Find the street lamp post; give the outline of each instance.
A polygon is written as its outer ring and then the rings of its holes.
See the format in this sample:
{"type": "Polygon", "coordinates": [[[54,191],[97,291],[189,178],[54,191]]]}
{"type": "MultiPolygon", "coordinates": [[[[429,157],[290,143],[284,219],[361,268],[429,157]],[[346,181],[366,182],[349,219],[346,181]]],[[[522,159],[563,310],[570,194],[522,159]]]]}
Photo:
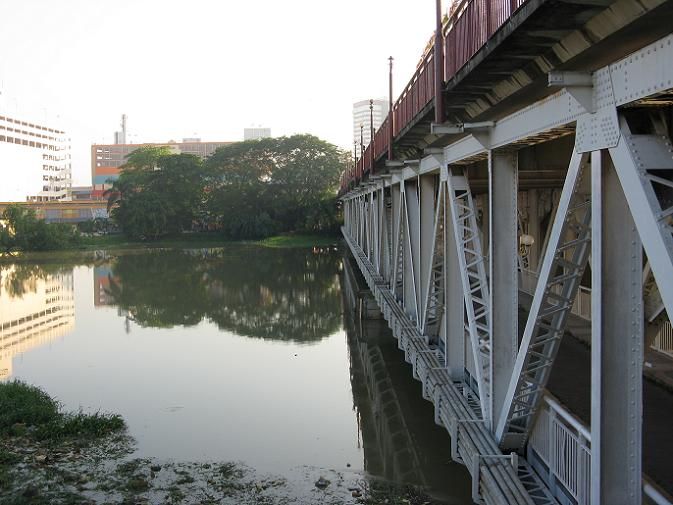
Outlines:
{"type": "Polygon", "coordinates": [[[389,58],[389,98],[388,129],[389,127],[388,136],[388,159],[392,161],[393,159],[393,122],[394,118],[393,111],[393,58],[391,55],[389,58]]]}
{"type": "Polygon", "coordinates": [[[442,91],[443,81],[443,68],[442,17],[441,0],[436,0],[436,27],[435,38],[434,57],[435,83],[435,122],[440,125],[444,120],[444,108],[442,91]]]}
{"type": "Polygon", "coordinates": [[[361,155],[361,159],[365,158],[364,157],[364,153],[363,130],[364,126],[362,122],[360,125],[360,137],[361,155]]]}
{"type": "Polygon", "coordinates": [[[374,171],[374,137],[373,114],[373,99],[369,99],[370,119],[370,145],[369,143],[370,150],[370,162],[371,160],[370,169],[372,175],[374,171]]]}

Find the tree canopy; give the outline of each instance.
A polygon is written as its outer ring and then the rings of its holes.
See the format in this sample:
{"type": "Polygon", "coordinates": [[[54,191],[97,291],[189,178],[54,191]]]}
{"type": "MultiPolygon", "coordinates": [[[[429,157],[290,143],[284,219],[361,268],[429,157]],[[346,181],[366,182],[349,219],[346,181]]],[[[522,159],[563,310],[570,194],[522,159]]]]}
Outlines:
{"type": "Polygon", "coordinates": [[[278,232],[295,231],[322,232],[335,230],[338,225],[335,200],[338,183],[347,155],[335,146],[310,135],[295,135],[290,137],[270,138],[236,143],[220,147],[204,162],[192,155],[172,153],[168,148],[152,146],[142,147],[130,154],[120,176],[107,193],[113,217],[131,238],[155,239],[163,235],[195,228],[216,228],[230,238],[262,238],[278,232]]]}

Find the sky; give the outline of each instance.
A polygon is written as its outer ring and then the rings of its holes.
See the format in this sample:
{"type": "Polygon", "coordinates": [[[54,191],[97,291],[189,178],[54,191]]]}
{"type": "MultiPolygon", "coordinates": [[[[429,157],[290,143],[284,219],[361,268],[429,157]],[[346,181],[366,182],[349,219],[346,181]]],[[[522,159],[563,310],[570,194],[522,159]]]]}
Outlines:
{"type": "Polygon", "coordinates": [[[345,148],[352,148],[352,103],[363,99],[388,97],[388,56],[394,56],[394,96],[398,95],[411,77],[434,27],[435,4],[434,0],[256,0],[114,0],[22,0],[4,5],[0,19],[0,111],[65,128],[71,138],[74,185],[90,184],[90,144],[112,142],[123,112],[128,115],[128,141],[135,143],[177,141],[189,136],[214,141],[241,141],[245,126],[270,126],[273,136],[310,133],[345,148]]]}

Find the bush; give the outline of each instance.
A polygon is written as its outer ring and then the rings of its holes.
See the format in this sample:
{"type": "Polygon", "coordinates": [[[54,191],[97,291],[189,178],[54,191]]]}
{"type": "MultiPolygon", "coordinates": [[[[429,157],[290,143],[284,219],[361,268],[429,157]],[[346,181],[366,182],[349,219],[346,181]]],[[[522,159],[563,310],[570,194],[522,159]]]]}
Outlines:
{"type": "Polygon", "coordinates": [[[0,245],[6,253],[14,250],[29,251],[45,251],[75,247],[81,244],[81,235],[75,227],[69,224],[55,223],[50,224],[36,217],[35,212],[31,209],[26,209],[16,205],[9,205],[1,215],[7,225],[0,234],[0,245]]]}

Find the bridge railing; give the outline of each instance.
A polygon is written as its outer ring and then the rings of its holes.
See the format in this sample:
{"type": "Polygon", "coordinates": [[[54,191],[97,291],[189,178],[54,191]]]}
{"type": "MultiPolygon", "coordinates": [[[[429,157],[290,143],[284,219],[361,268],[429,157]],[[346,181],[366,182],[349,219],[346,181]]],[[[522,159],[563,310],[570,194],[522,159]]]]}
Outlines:
{"type": "Polygon", "coordinates": [[[670,321],[663,324],[660,330],[656,336],[652,345],[652,348],[658,351],[673,357],[673,327],[670,321]]]}
{"type": "MultiPolygon", "coordinates": [[[[591,434],[589,428],[551,395],[546,393],[527,447],[527,460],[547,484],[561,503],[575,503],[579,505],[591,505],[591,434]],[[568,501],[568,494],[573,498],[568,501]]],[[[644,474],[643,483],[643,503],[659,505],[672,505],[669,500],[644,474]]]]}
{"type": "Polygon", "coordinates": [[[569,494],[578,505],[586,505],[590,504],[591,444],[591,438],[589,430],[576,418],[551,396],[546,395],[532,433],[528,447],[528,460],[536,470],[547,482],[553,490],[560,486],[569,494]]]}
{"type": "MultiPolygon", "coordinates": [[[[445,82],[452,78],[488,40],[526,0],[461,0],[453,9],[446,23],[442,34],[444,50],[444,60],[439,67],[443,69],[442,81],[445,82]]],[[[393,136],[398,136],[434,98],[435,88],[435,76],[434,51],[427,50],[412,77],[394,104],[393,109],[374,136],[374,159],[378,158],[387,151],[390,137],[389,132],[391,117],[392,119],[393,136]]],[[[343,181],[341,192],[345,192],[350,186],[351,182],[357,182],[372,169],[371,151],[365,153],[351,177],[343,181]]],[[[366,151],[372,147],[371,142],[366,151]]]]}

